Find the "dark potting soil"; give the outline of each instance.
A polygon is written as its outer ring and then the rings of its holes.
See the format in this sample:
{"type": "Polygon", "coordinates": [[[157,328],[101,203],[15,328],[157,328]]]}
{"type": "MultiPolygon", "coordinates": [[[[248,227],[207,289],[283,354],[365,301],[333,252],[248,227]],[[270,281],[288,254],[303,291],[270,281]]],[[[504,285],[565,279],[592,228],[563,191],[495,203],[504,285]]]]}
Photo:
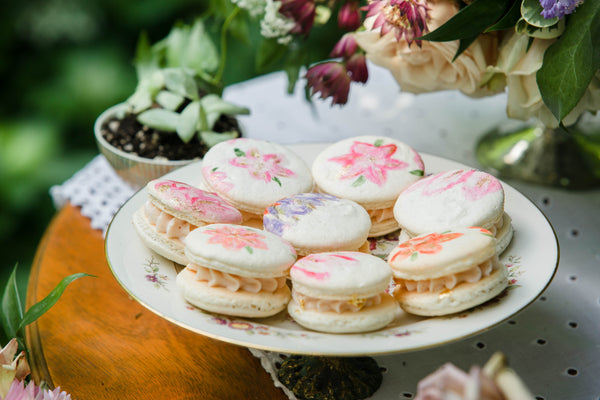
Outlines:
{"type": "MultiPolygon", "coordinates": [[[[208,149],[206,145],[200,141],[196,134],[189,143],[184,143],[176,133],[157,130],[141,124],[137,120],[135,115],[127,114],[122,120],[114,117],[106,121],[102,126],[101,133],[105,140],[113,146],[123,151],[136,154],[141,157],[150,159],[158,157],[174,160],[181,160],[202,158],[208,149]]],[[[239,124],[234,117],[222,115],[214,127],[215,132],[229,132],[233,130],[240,132],[239,124]]]]}

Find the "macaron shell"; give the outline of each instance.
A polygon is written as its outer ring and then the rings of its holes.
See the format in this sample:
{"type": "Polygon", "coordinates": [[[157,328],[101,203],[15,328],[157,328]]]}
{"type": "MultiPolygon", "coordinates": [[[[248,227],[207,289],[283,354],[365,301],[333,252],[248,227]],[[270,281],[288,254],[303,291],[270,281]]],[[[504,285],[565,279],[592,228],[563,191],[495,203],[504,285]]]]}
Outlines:
{"type": "Polygon", "coordinates": [[[451,314],[463,311],[484,303],[500,294],[508,286],[508,270],[504,264],[498,264],[496,269],[488,276],[474,283],[461,283],[452,289],[439,292],[416,292],[400,291],[394,294],[400,305],[406,312],[417,315],[426,316],[439,316],[451,314]]]}
{"type": "Polygon", "coordinates": [[[329,146],[318,155],[312,165],[312,172],[319,191],[355,201],[368,209],[375,208],[384,208],[393,205],[399,193],[411,184],[419,180],[424,175],[424,164],[419,154],[409,146],[399,141],[383,136],[359,136],[337,142],[329,146]]]}
{"type": "Polygon", "coordinates": [[[498,229],[495,236],[496,238],[496,253],[500,254],[504,252],[510,243],[513,237],[514,233],[514,229],[512,225],[512,220],[510,216],[505,212],[503,216],[502,226],[498,229]]]}
{"type": "Polygon", "coordinates": [[[278,236],[268,232],[249,227],[229,224],[212,224],[194,230],[187,235],[185,253],[189,260],[195,264],[228,273],[248,277],[278,277],[287,275],[289,269],[296,259],[296,253],[293,247],[278,236]]]}
{"type": "Polygon", "coordinates": [[[178,240],[170,239],[165,235],[158,232],[149,224],[144,215],[143,207],[135,212],[132,218],[133,225],[139,237],[142,241],[144,245],[163,257],[182,265],[186,265],[189,261],[184,252],[184,244],[178,240]]]}
{"type": "Polygon", "coordinates": [[[309,192],[313,190],[313,180],[309,167],[298,155],[288,148],[274,143],[252,139],[235,139],[223,142],[212,147],[203,158],[202,170],[203,185],[212,191],[217,193],[231,204],[243,211],[262,215],[264,209],[279,199],[298,193],[309,192]]]}
{"type": "Polygon", "coordinates": [[[341,252],[316,253],[306,256],[297,261],[290,270],[290,277],[295,288],[300,292],[309,296],[326,299],[342,299],[351,298],[356,296],[365,297],[379,294],[388,288],[392,274],[390,267],[381,258],[368,254],[357,252],[341,252]]]}
{"type": "Polygon", "coordinates": [[[456,227],[480,226],[490,230],[495,221],[501,216],[504,210],[504,192],[501,183],[493,176],[481,171],[472,169],[468,170],[454,170],[438,173],[424,178],[410,186],[399,195],[394,206],[394,215],[400,226],[413,236],[428,232],[450,229],[456,227]]]}
{"type": "Polygon", "coordinates": [[[258,292],[260,293],[252,293],[244,291],[239,291],[233,292],[224,288],[216,287],[211,287],[204,281],[200,281],[195,279],[196,272],[186,268],[181,271],[177,276],[176,283],[184,299],[194,306],[207,311],[222,314],[243,317],[255,318],[272,316],[285,309],[291,297],[290,291],[288,287],[284,286],[272,293],[258,292]]]}
{"type": "Polygon", "coordinates": [[[388,262],[393,272],[394,277],[411,280],[421,280],[437,278],[443,276],[462,272],[488,260],[496,254],[496,242],[490,231],[478,227],[462,228],[422,235],[401,243],[392,250],[388,257],[388,262]]]}
{"type": "Polygon", "coordinates": [[[217,195],[192,186],[185,183],[166,179],[157,179],[149,182],[146,186],[147,193],[153,204],[160,209],[178,218],[186,221],[196,226],[208,223],[229,223],[238,224],[242,222],[242,216],[239,211],[227,203],[222,198],[217,195]]]}
{"type": "Polygon", "coordinates": [[[288,303],[288,313],[296,322],[306,328],[321,332],[336,333],[355,333],[373,331],[384,327],[391,323],[401,311],[399,305],[392,297],[386,293],[382,295],[382,302],[376,306],[370,307],[357,312],[347,312],[343,313],[329,312],[320,312],[312,310],[303,310],[298,303],[293,300],[288,303]]]}
{"type": "Polygon", "coordinates": [[[330,195],[318,193],[304,193],[281,199],[266,209],[263,218],[264,229],[280,236],[294,246],[299,254],[304,255],[317,252],[334,251],[354,251],[360,248],[367,240],[371,224],[371,219],[364,208],[351,200],[343,199],[330,195]]]}

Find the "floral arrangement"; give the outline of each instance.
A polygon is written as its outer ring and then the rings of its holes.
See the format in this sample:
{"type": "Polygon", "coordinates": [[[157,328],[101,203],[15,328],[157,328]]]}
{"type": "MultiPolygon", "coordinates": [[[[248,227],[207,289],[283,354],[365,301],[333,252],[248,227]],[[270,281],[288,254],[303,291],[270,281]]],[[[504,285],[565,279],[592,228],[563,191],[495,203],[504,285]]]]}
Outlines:
{"type": "MultiPolygon", "coordinates": [[[[344,105],[348,99],[351,83],[365,83],[368,79],[368,60],[389,70],[403,91],[419,93],[443,90],[459,90],[469,96],[485,96],[507,91],[507,113],[509,117],[521,119],[536,117],[548,126],[570,125],[582,112],[600,110],[600,1],[592,0],[365,0],[230,0],[251,18],[258,19],[261,34],[269,45],[269,54],[283,54],[272,49],[279,47],[296,53],[317,30],[335,25],[339,36],[327,59],[308,64],[305,76],[308,96],[317,95],[324,99],[331,98],[332,105],[344,105]]],[[[299,57],[289,57],[284,68],[293,83],[301,72],[299,57]]]]}

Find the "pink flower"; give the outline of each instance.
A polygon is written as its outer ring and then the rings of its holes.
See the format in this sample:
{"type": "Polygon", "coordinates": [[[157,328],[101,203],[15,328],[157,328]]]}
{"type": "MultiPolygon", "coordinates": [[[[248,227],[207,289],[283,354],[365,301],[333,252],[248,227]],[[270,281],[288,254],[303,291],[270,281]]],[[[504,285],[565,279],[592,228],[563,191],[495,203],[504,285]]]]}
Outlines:
{"type": "Polygon", "coordinates": [[[331,61],[317,64],[309,68],[306,74],[307,84],[311,89],[311,94],[321,93],[320,98],[325,99],[332,96],[332,105],[339,104],[346,104],[348,97],[351,79],[344,63],[331,61]]]}
{"type": "Polygon", "coordinates": [[[71,396],[65,392],[60,390],[60,387],[55,388],[53,391],[49,390],[43,390],[36,386],[33,381],[26,385],[22,382],[24,381],[14,380],[11,385],[6,395],[2,400],[70,400],[71,396]]]}
{"type": "Polygon", "coordinates": [[[304,35],[308,35],[313,25],[316,13],[316,5],[314,1],[310,0],[281,0],[281,5],[278,12],[286,17],[293,20],[296,24],[290,32],[294,34],[304,35]]]}
{"type": "Polygon", "coordinates": [[[339,28],[345,30],[350,31],[354,31],[358,29],[362,24],[362,20],[359,7],[359,2],[350,0],[344,3],[341,7],[338,13],[338,24],[339,28]]]}
{"type": "Polygon", "coordinates": [[[463,236],[463,233],[457,232],[452,233],[445,233],[447,234],[434,233],[421,237],[413,238],[398,245],[391,256],[391,260],[392,262],[398,259],[402,260],[411,257],[417,258],[418,254],[435,254],[443,249],[442,243],[450,241],[463,236]]]}
{"type": "Polygon", "coordinates": [[[217,170],[213,170],[209,167],[203,167],[202,171],[204,177],[209,183],[212,188],[220,192],[226,193],[231,190],[235,186],[231,183],[226,181],[227,177],[226,173],[222,171],[217,170]]]}
{"type": "Polygon", "coordinates": [[[250,149],[244,152],[236,148],[236,153],[238,156],[230,161],[230,164],[242,168],[246,168],[252,177],[268,182],[275,181],[281,186],[281,183],[277,177],[290,177],[296,175],[290,169],[284,168],[281,164],[285,162],[284,156],[279,154],[262,154],[256,149],[250,149]]]}
{"type": "Polygon", "coordinates": [[[221,244],[225,249],[237,251],[245,247],[250,252],[252,251],[248,249],[268,249],[267,244],[263,240],[265,236],[241,226],[229,225],[221,225],[211,229],[204,230],[204,233],[213,236],[207,242],[211,244],[221,244]]]}
{"type": "Polygon", "coordinates": [[[414,39],[424,35],[428,31],[427,24],[429,7],[426,0],[369,0],[368,5],[364,8],[367,12],[366,18],[376,16],[374,23],[373,29],[381,27],[381,37],[393,30],[398,42],[404,37],[409,45],[414,41],[420,48],[422,41],[414,39]]]}
{"type": "Polygon", "coordinates": [[[402,169],[407,167],[408,163],[392,158],[397,149],[397,145],[391,144],[378,146],[362,142],[354,142],[350,149],[350,153],[341,156],[330,158],[329,161],[335,162],[341,164],[343,169],[340,179],[360,178],[352,185],[357,185],[362,184],[365,178],[370,181],[380,186],[386,182],[388,170],[402,169]]]}
{"type": "Polygon", "coordinates": [[[15,358],[18,348],[18,344],[17,340],[13,338],[0,352],[0,398],[4,398],[9,390],[9,389],[14,380],[22,380],[30,373],[30,369],[24,351],[20,352],[15,358]]]}

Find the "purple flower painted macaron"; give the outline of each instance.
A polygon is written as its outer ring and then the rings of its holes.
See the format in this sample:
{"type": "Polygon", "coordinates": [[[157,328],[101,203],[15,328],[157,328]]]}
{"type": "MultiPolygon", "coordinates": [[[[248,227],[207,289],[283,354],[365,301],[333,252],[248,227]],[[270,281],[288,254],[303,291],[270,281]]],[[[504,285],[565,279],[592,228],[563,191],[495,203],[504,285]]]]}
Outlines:
{"type": "Polygon", "coordinates": [[[368,236],[371,224],[371,220],[365,209],[353,201],[322,193],[301,193],[281,199],[267,208],[263,216],[264,229],[280,236],[294,246],[300,257],[308,254],[329,251],[358,251],[369,252],[368,236]]]}

